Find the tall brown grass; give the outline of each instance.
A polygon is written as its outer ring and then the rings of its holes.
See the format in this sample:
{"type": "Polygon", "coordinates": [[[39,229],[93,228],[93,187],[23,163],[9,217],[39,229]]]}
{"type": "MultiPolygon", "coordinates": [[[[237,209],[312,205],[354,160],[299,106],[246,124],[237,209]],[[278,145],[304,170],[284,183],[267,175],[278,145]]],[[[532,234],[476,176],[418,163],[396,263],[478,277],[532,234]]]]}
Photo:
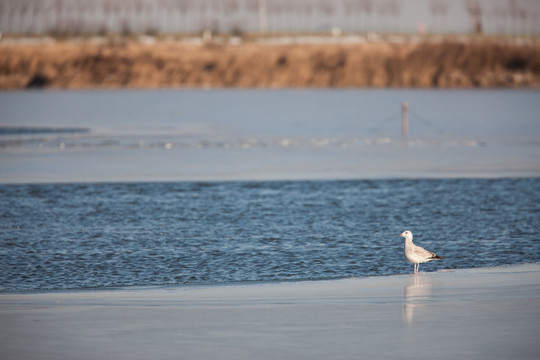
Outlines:
{"type": "Polygon", "coordinates": [[[365,87],[537,87],[540,83],[540,47],[536,45],[521,46],[498,43],[439,43],[401,44],[381,43],[298,45],[258,45],[254,43],[239,45],[195,45],[184,43],[157,42],[151,46],[135,42],[103,44],[59,42],[54,44],[32,45],[0,44],[0,89],[22,89],[29,86],[75,89],[84,88],[164,88],[241,87],[246,88],[365,87]]]}

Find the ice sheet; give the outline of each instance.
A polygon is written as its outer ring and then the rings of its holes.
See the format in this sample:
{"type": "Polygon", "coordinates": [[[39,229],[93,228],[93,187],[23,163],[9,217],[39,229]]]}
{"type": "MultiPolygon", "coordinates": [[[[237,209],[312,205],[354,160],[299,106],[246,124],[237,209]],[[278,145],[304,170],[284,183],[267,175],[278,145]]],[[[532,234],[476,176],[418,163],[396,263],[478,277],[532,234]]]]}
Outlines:
{"type": "Polygon", "coordinates": [[[181,181],[384,178],[540,176],[540,136],[540,92],[532,90],[473,91],[469,90],[352,90],[326,90],[92,91],[10,92],[0,93],[0,183],[181,181]],[[401,136],[401,103],[408,101],[410,127],[407,139],[401,136]]]}
{"type": "Polygon", "coordinates": [[[428,273],[382,277],[291,283],[248,284],[202,287],[167,287],[0,295],[0,345],[4,359],[149,359],[295,359],[422,358],[531,359],[540,357],[540,344],[537,340],[540,329],[540,263],[516,266],[428,273]]]}

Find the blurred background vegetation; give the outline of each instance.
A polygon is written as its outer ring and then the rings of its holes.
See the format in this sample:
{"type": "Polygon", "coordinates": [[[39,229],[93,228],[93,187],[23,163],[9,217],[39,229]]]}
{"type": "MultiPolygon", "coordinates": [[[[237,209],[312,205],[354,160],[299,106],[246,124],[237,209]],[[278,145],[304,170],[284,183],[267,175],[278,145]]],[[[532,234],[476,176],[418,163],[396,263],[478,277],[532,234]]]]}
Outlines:
{"type": "Polygon", "coordinates": [[[71,35],[98,34],[190,34],[208,31],[215,33],[328,33],[423,33],[454,34],[477,33],[504,35],[536,35],[540,33],[540,2],[534,0],[308,0],[0,0],[0,30],[5,34],[67,34],[71,35]]]}

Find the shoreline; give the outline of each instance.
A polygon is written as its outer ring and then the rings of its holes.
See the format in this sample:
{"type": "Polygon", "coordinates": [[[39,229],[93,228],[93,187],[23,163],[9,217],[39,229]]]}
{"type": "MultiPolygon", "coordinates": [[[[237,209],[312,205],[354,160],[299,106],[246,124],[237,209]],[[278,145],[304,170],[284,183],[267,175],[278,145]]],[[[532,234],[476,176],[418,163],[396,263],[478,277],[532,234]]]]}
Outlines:
{"type": "MultiPolygon", "coordinates": [[[[34,295],[84,293],[97,293],[138,292],[166,291],[201,290],[219,288],[227,289],[232,288],[255,287],[277,286],[293,284],[328,283],[343,281],[356,281],[370,279],[376,279],[414,275],[413,273],[399,273],[401,274],[381,275],[368,275],[348,277],[341,277],[329,279],[278,280],[262,281],[254,280],[225,283],[197,284],[170,284],[148,285],[121,286],[101,287],[58,289],[12,290],[14,291],[0,291],[0,297],[4,296],[19,295],[34,295]]],[[[464,271],[485,272],[494,272],[512,270],[511,268],[516,268],[519,272],[523,268],[532,267],[538,264],[540,272],[540,262],[508,264],[494,266],[451,269],[437,269],[432,271],[420,272],[422,274],[432,274],[451,273],[464,271]]]]}
{"type": "Polygon", "coordinates": [[[490,39],[461,42],[451,37],[441,41],[400,42],[380,41],[305,43],[260,43],[252,41],[195,43],[184,41],[153,40],[149,43],[131,39],[111,40],[101,42],[68,40],[60,42],[29,43],[0,41],[0,90],[34,89],[208,89],[239,88],[243,89],[360,88],[456,88],[461,89],[488,88],[516,88],[535,89],[540,87],[540,46],[536,41],[520,44],[490,39]]]}
{"type": "Polygon", "coordinates": [[[67,359],[80,358],[143,359],[149,356],[161,359],[225,359],[229,358],[246,359],[312,359],[373,357],[382,358],[433,358],[522,359],[537,358],[540,354],[540,346],[536,339],[540,326],[540,263],[496,267],[430,272],[413,275],[396,275],[334,280],[182,288],[170,287],[92,291],[56,292],[33,294],[0,294],[0,319],[3,325],[0,341],[6,359],[67,359]]]}
{"type": "Polygon", "coordinates": [[[0,185],[5,186],[33,186],[92,184],[134,184],[157,183],[208,183],[265,182],[282,182],[339,181],[371,181],[404,180],[453,180],[528,179],[535,179],[540,177],[540,170],[531,170],[529,171],[521,171],[509,172],[501,171],[475,172],[459,171],[447,173],[432,173],[428,171],[419,173],[415,172],[416,175],[402,174],[380,174],[357,176],[351,175],[335,176],[333,175],[312,177],[312,174],[295,176],[271,177],[262,176],[258,177],[221,177],[203,176],[183,177],[175,178],[151,177],[134,179],[119,177],[87,179],[79,178],[75,178],[68,180],[57,179],[53,177],[49,179],[30,180],[25,177],[9,179],[0,179],[0,185]]]}

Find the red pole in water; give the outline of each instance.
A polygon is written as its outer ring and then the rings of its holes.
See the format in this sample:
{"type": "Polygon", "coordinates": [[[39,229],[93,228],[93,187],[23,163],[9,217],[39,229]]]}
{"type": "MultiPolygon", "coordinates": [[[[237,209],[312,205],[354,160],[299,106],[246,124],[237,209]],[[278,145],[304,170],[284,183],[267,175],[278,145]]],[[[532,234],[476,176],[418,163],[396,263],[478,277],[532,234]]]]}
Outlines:
{"type": "Polygon", "coordinates": [[[405,139],[407,137],[408,133],[408,117],[407,113],[408,105],[406,101],[402,102],[402,135],[405,139]]]}

